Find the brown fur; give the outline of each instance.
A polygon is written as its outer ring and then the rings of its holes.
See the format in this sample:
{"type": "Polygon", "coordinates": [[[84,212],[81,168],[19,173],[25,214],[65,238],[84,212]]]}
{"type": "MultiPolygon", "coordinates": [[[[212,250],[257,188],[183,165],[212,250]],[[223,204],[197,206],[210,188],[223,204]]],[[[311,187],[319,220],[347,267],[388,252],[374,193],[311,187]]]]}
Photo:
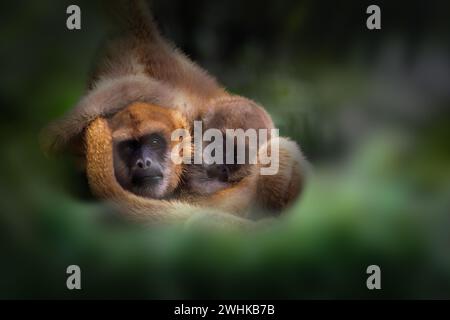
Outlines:
{"type": "MultiPolygon", "coordinates": [[[[202,119],[203,123],[203,131],[213,128],[221,131],[226,140],[226,129],[241,129],[245,131],[249,129],[268,129],[268,139],[270,139],[270,130],[274,128],[272,120],[266,111],[254,102],[248,99],[241,97],[235,96],[233,97],[221,97],[212,101],[210,110],[205,113],[202,119]]],[[[222,182],[217,179],[209,178],[206,172],[208,166],[200,165],[191,165],[186,167],[186,181],[188,190],[198,194],[205,195],[212,194],[222,189],[227,188],[254,172],[253,165],[249,163],[229,166],[228,167],[233,169],[228,171],[228,181],[222,182]]],[[[245,151],[248,152],[248,147],[245,151]]]]}
{"type": "MultiPolygon", "coordinates": [[[[112,134],[105,119],[117,113],[136,102],[158,105],[177,110],[189,125],[195,119],[211,120],[216,115],[221,114],[222,123],[216,123],[222,127],[251,127],[253,122],[241,120],[250,119],[256,114],[262,115],[262,127],[273,128],[272,121],[263,108],[247,98],[230,95],[211,76],[181,53],[160,35],[149,13],[141,8],[138,1],[122,1],[129,29],[127,34],[109,43],[89,82],[88,91],[76,106],[64,117],[51,125],[43,132],[42,141],[44,148],[48,153],[60,151],[73,145],[79,145],[83,136],[85,140],[84,152],[86,160],[86,171],[91,189],[99,197],[113,201],[130,213],[145,219],[160,219],[169,220],[189,216],[200,207],[210,207],[233,213],[244,214],[257,202],[262,202],[266,207],[283,208],[295,198],[303,182],[303,174],[300,164],[298,147],[293,143],[298,153],[288,148],[280,159],[280,172],[275,176],[261,177],[255,173],[258,168],[253,165],[246,174],[241,175],[236,183],[207,197],[197,197],[186,195],[178,200],[158,200],[139,197],[123,189],[114,177],[112,150],[112,134]]],[[[172,181],[178,180],[180,171],[176,171],[172,181]]]]}
{"type": "Polygon", "coordinates": [[[189,203],[188,201],[170,200],[171,201],[144,198],[127,191],[120,186],[114,176],[113,151],[112,133],[110,128],[106,119],[98,118],[91,123],[87,128],[85,137],[87,165],[86,167],[89,184],[93,193],[100,198],[110,201],[131,219],[142,222],[159,222],[163,223],[180,221],[183,222],[195,216],[206,212],[208,215],[221,216],[221,220],[233,225],[245,225],[246,221],[227,215],[233,207],[231,203],[224,203],[212,206],[199,200],[197,203],[189,203]],[[205,211],[204,207],[209,207],[209,210],[205,211]]]}
{"type": "MultiPolygon", "coordinates": [[[[112,138],[114,142],[123,141],[132,139],[136,140],[140,137],[155,132],[163,135],[165,141],[169,144],[161,164],[164,170],[163,181],[152,189],[152,195],[159,198],[166,197],[172,193],[179,185],[183,169],[181,164],[176,164],[170,160],[170,154],[173,148],[177,145],[178,141],[172,141],[171,136],[172,132],[177,129],[183,129],[189,133],[189,127],[186,121],[176,110],[144,103],[133,103],[125,109],[119,112],[108,121],[112,132],[112,138]]],[[[118,181],[127,181],[128,175],[126,168],[123,166],[123,162],[116,158],[115,161],[115,171],[117,178],[126,177],[118,181]]],[[[190,155],[190,149],[188,150],[182,150],[190,155]]],[[[190,141],[187,141],[187,145],[190,146],[190,141]]]]}
{"type": "MultiPolygon", "coordinates": [[[[228,187],[206,196],[191,193],[190,190],[183,190],[177,201],[164,201],[156,206],[152,201],[140,203],[138,207],[141,211],[147,206],[148,214],[153,211],[157,217],[165,214],[158,211],[171,212],[172,209],[180,206],[178,201],[204,207],[215,208],[223,211],[245,216],[253,207],[258,206],[266,210],[281,210],[291,203],[298,193],[303,173],[300,169],[301,154],[295,143],[284,138],[278,138],[280,142],[280,171],[274,176],[262,176],[258,173],[261,165],[252,165],[247,173],[237,182],[232,184],[228,187]]],[[[176,111],[161,107],[140,103],[135,103],[117,114],[108,121],[108,130],[98,130],[96,134],[86,134],[87,154],[87,161],[91,169],[93,158],[97,164],[94,170],[88,169],[88,177],[95,194],[102,198],[113,200],[123,205],[130,202],[131,212],[138,212],[133,204],[136,198],[129,199],[124,202],[123,192],[109,193],[117,188],[117,181],[111,189],[103,188],[109,184],[108,179],[95,180],[96,172],[112,170],[102,168],[102,166],[108,167],[112,160],[105,148],[115,139],[124,139],[135,136],[140,136],[150,128],[160,128],[168,132],[179,128],[186,129],[188,124],[176,111]],[[100,188],[97,187],[98,181],[102,181],[100,188]],[[102,155],[103,159],[98,160],[98,155],[102,155]],[[108,134],[111,137],[103,137],[108,134]]],[[[179,164],[174,166],[171,176],[171,186],[168,190],[168,194],[179,184],[182,168],[179,164]]],[[[267,152],[264,146],[259,153],[267,152]]],[[[170,142],[170,137],[165,138],[170,142]]],[[[172,142],[172,146],[178,142],[172,142]]]]}
{"type": "MultiPolygon", "coordinates": [[[[257,191],[258,207],[266,211],[274,212],[278,213],[292,205],[301,192],[306,178],[308,166],[297,144],[287,138],[279,137],[280,138],[273,138],[278,140],[279,148],[279,157],[278,161],[279,169],[277,174],[273,175],[261,175],[257,187],[257,191]]],[[[259,154],[266,154],[269,144],[259,149],[259,154]]]]}

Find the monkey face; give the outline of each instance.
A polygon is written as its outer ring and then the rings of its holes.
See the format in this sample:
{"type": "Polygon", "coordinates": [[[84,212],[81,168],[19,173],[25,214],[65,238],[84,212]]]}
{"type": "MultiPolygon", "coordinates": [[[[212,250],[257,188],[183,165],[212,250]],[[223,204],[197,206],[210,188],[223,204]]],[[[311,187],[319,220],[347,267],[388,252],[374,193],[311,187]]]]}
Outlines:
{"type": "MultiPolygon", "coordinates": [[[[268,139],[270,139],[270,129],[274,128],[270,117],[262,108],[252,101],[241,97],[230,97],[228,98],[222,98],[212,102],[210,109],[203,117],[202,122],[203,133],[210,129],[218,129],[222,134],[223,147],[222,152],[223,158],[221,163],[217,163],[209,164],[204,162],[202,165],[195,165],[188,168],[187,180],[190,189],[196,193],[205,194],[210,194],[226,188],[248,176],[253,171],[253,167],[249,143],[247,139],[242,140],[227,134],[228,129],[236,130],[240,129],[244,131],[251,129],[257,130],[262,129],[268,129],[268,139]],[[238,150],[245,153],[243,161],[238,162],[237,154],[238,150]],[[233,141],[233,146],[228,146],[226,142],[228,140],[233,141]]],[[[204,142],[203,147],[204,149],[211,142],[204,142]]],[[[214,150],[211,155],[215,158],[214,150]]],[[[258,135],[255,141],[259,141],[258,135]]],[[[252,149],[254,154],[257,150],[252,149]]]]}
{"type": "MultiPolygon", "coordinates": [[[[226,144],[227,139],[227,135],[222,128],[222,138],[223,142],[222,149],[222,157],[220,163],[214,163],[210,164],[204,163],[203,168],[204,173],[207,179],[221,183],[226,187],[226,183],[230,183],[239,181],[243,177],[242,168],[248,164],[248,147],[245,141],[244,149],[246,154],[246,159],[244,164],[237,164],[237,151],[241,142],[231,136],[231,140],[234,140],[234,144],[231,148],[226,144]],[[231,162],[229,161],[231,158],[231,162]]],[[[215,150],[212,150],[211,156],[215,157],[215,150]]],[[[209,143],[211,142],[204,142],[204,149],[209,143]]]]}
{"type": "Polygon", "coordinates": [[[181,166],[173,163],[170,156],[172,150],[171,133],[176,129],[183,128],[185,124],[176,112],[170,109],[146,104],[138,103],[130,106],[109,119],[109,125],[112,130],[113,140],[113,155],[115,175],[120,185],[124,188],[138,195],[151,198],[163,198],[169,195],[178,185],[181,173],[181,166]]]}
{"type": "Polygon", "coordinates": [[[209,195],[226,188],[232,186],[228,180],[228,173],[222,171],[227,171],[226,165],[215,165],[217,164],[207,165],[200,164],[198,165],[189,165],[186,171],[185,182],[188,190],[194,194],[203,195],[209,195]]]}
{"type": "MultiPolygon", "coordinates": [[[[121,141],[115,144],[116,153],[115,164],[121,163],[126,170],[116,170],[116,174],[120,181],[131,182],[131,190],[137,194],[148,197],[159,198],[165,191],[164,167],[168,165],[165,160],[168,145],[165,139],[161,134],[156,133],[152,133],[144,136],[133,139],[121,141]],[[125,180],[121,173],[126,173],[125,180]]],[[[120,167],[117,164],[116,168],[120,167]]]]}
{"type": "MultiPolygon", "coordinates": [[[[234,137],[230,138],[234,142],[233,146],[227,146],[227,136],[224,130],[220,129],[223,143],[220,158],[215,149],[211,151],[211,157],[215,158],[207,160],[203,157],[203,163],[199,164],[189,165],[186,170],[185,179],[189,190],[194,193],[204,195],[209,195],[232,186],[235,183],[239,182],[243,178],[250,174],[251,168],[249,153],[249,148],[246,141],[242,142],[234,137]],[[237,158],[237,153],[238,149],[244,150],[245,154],[245,159],[243,164],[238,164],[237,158]]],[[[203,149],[207,147],[211,142],[203,141],[203,149]]]]}

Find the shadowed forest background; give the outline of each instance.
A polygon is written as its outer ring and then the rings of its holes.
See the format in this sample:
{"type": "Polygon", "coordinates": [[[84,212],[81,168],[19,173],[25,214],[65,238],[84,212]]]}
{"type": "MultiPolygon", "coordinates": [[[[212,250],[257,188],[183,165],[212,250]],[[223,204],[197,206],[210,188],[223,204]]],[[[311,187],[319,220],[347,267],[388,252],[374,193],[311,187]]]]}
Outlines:
{"type": "Polygon", "coordinates": [[[265,106],[283,135],[298,142],[313,168],[313,173],[301,198],[274,227],[256,233],[222,232],[201,228],[176,226],[158,229],[121,223],[109,218],[109,209],[91,197],[83,180],[75,171],[70,157],[46,158],[39,147],[38,134],[45,125],[72,107],[83,93],[88,75],[98,49],[108,34],[108,22],[100,4],[90,1],[18,1],[0,3],[2,73],[0,79],[0,165],[0,298],[450,298],[450,24],[449,19],[450,3],[445,1],[274,1],[270,2],[230,0],[154,1],[153,10],[162,33],[233,92],[253,99],[265,106]],[[80,5],[82,15],[82,30],[69,32],[66,27],[66,7],[71,4],[80,5]],[[82,291],[66,290],[66,266],[78,264],[82,271],[82,291]],[[382,30],[370,31],[366,28],[366,8],[370,3],[381,6],[382,30]],[[382,290],[369,291],[366,287],[366,267],[372,264],[380,265],[382,275],[382,290]]]}

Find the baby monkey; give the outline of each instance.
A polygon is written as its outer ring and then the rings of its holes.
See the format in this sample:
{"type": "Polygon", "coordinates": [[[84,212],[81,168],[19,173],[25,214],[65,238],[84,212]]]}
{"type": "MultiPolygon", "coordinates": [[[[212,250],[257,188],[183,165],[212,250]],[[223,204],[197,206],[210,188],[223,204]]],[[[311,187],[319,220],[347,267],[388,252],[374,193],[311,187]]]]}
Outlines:
{"type": "MultiPolygon", "coordinates": [[[[201,198],[209,199],[211,204],[225,202],[237,211],[253,208],[260,208],[254,212],[261,215],[279,213],[292,204],[301,192],[306,174],[307,165],[297,144],[289,139],[272,135],[273,123],[271,118],[264,109],[249,99],[234,96],[219,98],[213,101],[201,120],[203,133],[210,129],[218,130],[222,134],[223,148],[223,158],[221,163],[206,163],[189,165],[185,166],[183,181],[185,185],[182,191],[189,193],[192,199],[201,198]],[[252,128],[256,134],[256,142],[251,143],[245,132],[252,128]],[[244,161],[237,161],[238,150],[245,153],[244,161]],[[239,139],[236,134],[239,129],[245,139],[239,139]],[[268,158],[269,162],[262,163],[262,157],[268,158]],[[227,140],[234,142],[228,146],[227,140]],[[262,136],[258,135],[262,129],[262,136]],[[273,150],[276,145],[277,151],[273,150]]],[[[201,142],[205,148],[213,142],[201,142]]],[[[194,134],[194,144],[198,143],[194,134]]],[[[214,149],[210,155],[214,157],[214,149]]]]}
{"type": "MultiPolygon", "coordinates": [[[[256,133],[261,129],[267,129],[267,140],[270,140],[271,135],[271,131],[274,127],[271,118],[265,110],[252,101],[241,97],[235,96],[233,97],[223,97],[212,101],[208,110],[203,116],[201,120],[202,126],[202,134],[211,129],[219,130],[222,135],[222,153],[223,157],[219,163],[207,163],[204,158],[201,164],[193,164],[186,167],[184,178],[187,190],[193,194],[208,195],[215,193],[220,190],[227,188],[240,181],[245,177],[254,174],[255,163],[253,165],[250,157],[251,153],[251,147],[255,148],[260,145],[259,135],[256,135],[256,146],[251,146],[248,139],[242,140],[233,135],[227,135],[227,129],[247,131],[249,129],[254,129],[256,133]],[[239,150],[245,152],[245,158],[243,163],[239,163],[237,156],[239,150]],[[230,145],[227,144],[227,140],[234,142],[230,145]]],[[[197,141],[194,134],[195,143],[203,143],[203,149],[213,142],[197,141]]],[[[214,149],[211,156],[215,156],[214,149]]]]}

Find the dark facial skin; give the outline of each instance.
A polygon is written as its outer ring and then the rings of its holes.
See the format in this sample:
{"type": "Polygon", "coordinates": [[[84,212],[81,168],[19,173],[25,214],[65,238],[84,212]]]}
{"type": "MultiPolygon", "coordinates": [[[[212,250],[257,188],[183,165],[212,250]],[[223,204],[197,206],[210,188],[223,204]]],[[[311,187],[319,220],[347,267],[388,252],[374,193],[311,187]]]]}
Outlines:
{"type": "Polygon", "coordinates": [[[165,181],[164,176],[164,167],[168,145],[163,136],[157,133],[151,133],[135,139],[119,141],[114,144],[114,160],[116,177],[120,184],[125,188],[139,195],[155,198],[159,198],[162,196],[161,192],[164,188],[165,181]]]}
{"type": "Polygon", "coordinates": [[[210,165],[206,165],[206,174],[208,178],[212,179],[216,179],[221,182],[228,182],[230,171],[230,170],[226,164],[214,164],[210,165]]]}
{"type": "MultiPolygon", "coordinates": [[[[226,143],[226,136],[227,135],[223,134],[223,156],[222,163],[206,164],[203,165],[206,175],[210,179],[215,179],[221,182],[230,182],[235,174],[239,167],[236,163],[237,163],[237,148],[238,147],[234,146],[234,150],[228,150],[226,143]],[[234,152],[234,163],[227,164],[226,162],[227,158],[227,154],[231,153],[234,152]]],[[[214,149],[213,151],[213,157],[215,154],[214,149]]]]}
{"type": "MultiPolygon", "coordinates": [[[[234,183],[239,181],[248,174],[249,165],[245,164],[237,164],[237,146],[235,145],[234,150],[228,150],[226,144],[226,137],[223,133],[223,159],[222,163],[191,165],[188,167],[187,174],[185,179],[189,190],[197,194],[208,195],[224,189],[231,186],[234,183]],[[227,164],[226,162],[227,154],[233,152],[234,156],[234,163],[227,164]]],[[[204,145],[205,148],[209,142],[204,145]]],[[[214,157],[214,150],[212,155],[214,157]]]]}
{"type": "Polygon", "coordinates": [[[223,148],[224,152],[223,164],[209,164],[197,165],[190,168],[187,180],[192,190],[197,193],[204,194],[210,194],[222,189],[229,187],[230,185],[239,181],[250,174],[252,167],[249,156],[249,147],[246,140],[245,145],[246,158],[243,164],[237,164],[237,143],[242,143],[235,139],[234,142],[234,164],[226,163],[226,154],[232,151],[227,149],[226,142],[226,129],[241,129],[245,131],[248,129],[269,129],[273,128],[273,124],[269,115],[261,108],[257,106],[251,101],[243,102],[225,102],[218,105],[203,117],[203,126],[204,130],[212,128],[222,130],[224,144],[223,148]]]}

